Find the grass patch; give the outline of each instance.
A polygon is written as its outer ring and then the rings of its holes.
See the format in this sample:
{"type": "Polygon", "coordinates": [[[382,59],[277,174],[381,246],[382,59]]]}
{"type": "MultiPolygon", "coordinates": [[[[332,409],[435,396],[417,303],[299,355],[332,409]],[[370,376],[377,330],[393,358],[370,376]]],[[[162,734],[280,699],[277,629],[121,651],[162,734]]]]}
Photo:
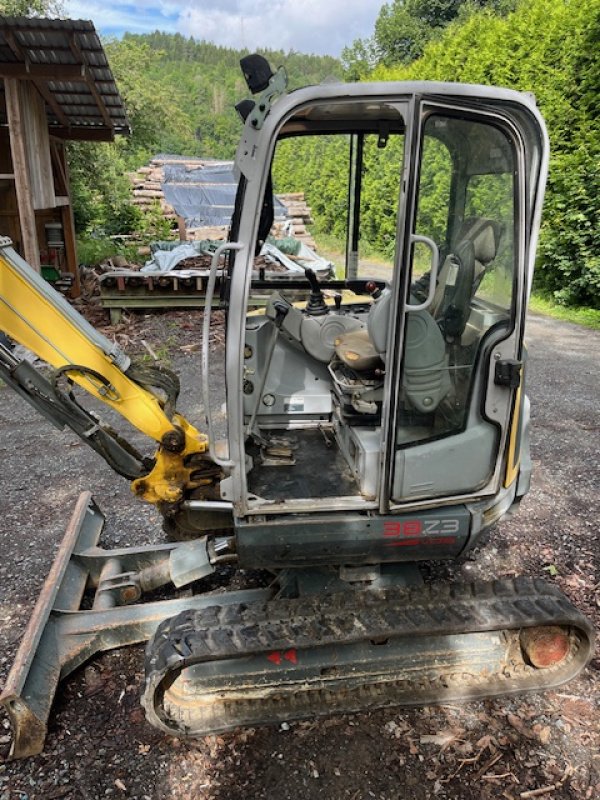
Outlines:
{"type": "Polygon", "coordinates": [[[549,296],[538,293],[533,293],[530,299],[529,306],[529,310],[534,313],[573,323],[593,329],[600,330],[600,309],[584,307],[559,305],[549,296]]]}

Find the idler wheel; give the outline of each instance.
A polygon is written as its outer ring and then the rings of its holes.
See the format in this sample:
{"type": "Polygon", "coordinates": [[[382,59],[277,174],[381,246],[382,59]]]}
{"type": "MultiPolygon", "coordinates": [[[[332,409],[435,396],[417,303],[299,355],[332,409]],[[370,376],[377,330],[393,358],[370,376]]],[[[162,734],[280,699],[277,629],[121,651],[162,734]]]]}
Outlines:
{"type": "Polygon", "coordinates": [[[568,630],[558,626],[541,626],[523,629],[520,634],[521,647],[529,662],[534,666],[541,669],[554,666],[562,662],[568,654],[570,649],[570,642],[568,630]]]}

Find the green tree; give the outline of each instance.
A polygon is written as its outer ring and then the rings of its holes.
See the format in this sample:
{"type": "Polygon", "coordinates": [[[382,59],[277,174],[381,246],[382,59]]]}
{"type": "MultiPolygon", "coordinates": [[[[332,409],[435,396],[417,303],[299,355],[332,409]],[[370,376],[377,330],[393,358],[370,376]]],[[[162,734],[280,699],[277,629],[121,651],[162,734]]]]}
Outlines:
{"type": "Polygon", "coordinates": [[[409,8],[400,0],[395,0],[392,4],[383,6],[377,19],[375,25],[374,39],[378,62],[388,65],[400,63],[408,63],[421,55],[426,44],[432,34],[432,26],[425,20],[412,14],[409,8]]]}
{"type": "MultiPolygon", "coordinates": [[[[536,285],[562,303],[600,306],[600,93],[600,0],[591,0],[585,6],[569,0],[527,0],[511,12],[512,0],[476,3],[472,0],[461,5],[455,18],[426,43],[422,57],[410,63],[380,64],[373,70],[368,67],[373,59],[372,40],[360,40],[343,55],[347,74],[354,63],[357,72],[351,76],[379,80],[421,80],[456,81],[503,86],[534,93],[547,124],[551,146],[550,168],[535,277],[536,285]]],[[[277,169],[276,178],[283,189],[305,186],[318,231],[338,233],[343,212],[334,213],[343,198],[343,179],[331,173],[330,161],[342,161],[342,153],[321,151],[309,138],[294,149],[290,142],[286,167],[277,169]]],[[[395,180],[393,159],[379,158],[375,169],[371,154],[367,153],[363,189],[364,207],[363,231],[371,243],[382,252],[389,251],[392,227],[376,197],[395,180]]],[[[439,236],[440,225],[438,195],[448,188],[436,182],[438,160],[433,152],[431,162],[423,164],[430,192],[419,208],[419,226],[439,236]]],[[[472,214],[487,213],[496,203],[495,218],[502,219],[508,189],[491,181],[481,186],[475,198],[483,208],[472,208],[472,214]]],[[[443,19],[439,4],[410,0],[392,5],[426,16],[426,9],[436,9],[436,19],[443,19]]],[[[442,3],[449,16],[453,6],[442,3]]]]}
{"type": "MultiPolygon", "coordinates": [[[[159,152],[215,158],[233,158],[241,130],[241,122],[234,108],[235,103],[248,94],[239,66],[239,59],[247,53],[174,34],[156,32],[148,35],[127,34],[120,40],[112,39],[105,42],[105,49],[131,124],[132,134],[109,144],[71,143],[70,154],[75,213],[78,230],[101,230],[112,233],[121,233],[139,227],[144,221],[131,203],[131,188],[125,172],[136,170],[159,152]]],[[[330,76],[341,77],[341,64],[334,58],[266,50],[264,54],[273,65],[285,64],[290,78],[290,88],[317,83],[330,76]]]]}
{"type": "Polygon", "coordinates": [[[184,110],[187,99],[179,82],[166,80],[164,74],[160,76],[160,66],[162,62],[162,53],[152,48],[148,43],[137,37],[126,36],[121,40],[111,40],[105,43],[105,50],[127,111],[131,126],[131,136],[120,143],[121,151],[129,167],[135,167],[159,151],[168,152],[174,149],[179,152],[189,151],[194,145],[193,132],[190,128],[188,117],[184,110]]]}
{"type": "Polygon", "coordinates": [[[64,4],[59,0],[0,0],[0,14],[7,16],[51,17],[58,17],[64,12],[64,4]]]}
{"type": "Polygon", "coordinates": [[[551,143],[550,173],[545,202],[535,284],[563,302],[600,306],[600,117],[600,65],[598,45],[600,38],[600,0],[591,0],[583,6],[567,0],[529,0],[517,6],[514,12],[501,17],[487,9],[473,11],[466,19],[460,17],[447,27],[439,39],[428,44],[422,58],[408,65],[376,67],[372,77],[379,80],[448,80],[504,86],[534,93],[547,124],[551,143]]]}
{"type": "Polygon", "coordinates": [[[341,54],[341,59],[346,80],[353,81],[357,81],[363,79],[375,66],[377,62],[377,57],[373,38],[366,39],[355,39],[351,46],[344,47],[341,54]]]}
{"type": "Polygon", "coordinates": [[[383,5],[376,21],[372,38],[354,40],[353,44],[341,53],[347,79],[353,80],[364,78],[370,69],[377,64],[388,65],[409,63],[422,55],[427,44],[438,36],[439,32],[459,16],[463,21],[471,14],[483,8],[502,16],[515,8],[516,0],[392,0],[390,3],[383,5]]]}

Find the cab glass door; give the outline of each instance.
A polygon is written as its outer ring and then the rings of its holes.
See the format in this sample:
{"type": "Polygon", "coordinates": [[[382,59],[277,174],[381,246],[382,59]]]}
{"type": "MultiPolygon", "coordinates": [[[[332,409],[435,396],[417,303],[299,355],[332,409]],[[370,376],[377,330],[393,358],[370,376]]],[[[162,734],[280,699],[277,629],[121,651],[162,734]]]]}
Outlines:
{"type": "Polygon", "coordinates": [[[412,229],[413,241],[410,286],[398,394],[391,488],[391,502],[474,492],[485,487],[493,477],[504,426],[498,419],[509,418],[511,392],[500,397],[505,409],[493,420],[486,418],[484,403],[487,387],[491,347],[512,333],[517,260],[517,149],[509,130],[494,118],[433,110],[426,112],[422,130],[415,214],[412,229]],[[432,244],[439,254],[437,276],[430,274],[432,244]]]}

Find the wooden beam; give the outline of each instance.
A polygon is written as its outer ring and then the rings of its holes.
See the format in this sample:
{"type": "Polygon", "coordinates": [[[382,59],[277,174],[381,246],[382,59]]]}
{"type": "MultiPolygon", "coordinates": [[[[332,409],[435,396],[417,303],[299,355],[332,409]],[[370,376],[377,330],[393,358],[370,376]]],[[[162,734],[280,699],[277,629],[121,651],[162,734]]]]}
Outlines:
{"type": "MultiPolygon", "coordinates": [[[[73,275],[74,279],[70,292],[71,297],[77,297],[81,294],[80,278],[76,248],[76,243],[73,210],[69,202],[61,208],[61,217],[65,246],[65,254],[67,270],[73,275]]],[[[64,177],[68,197],[70,195],[70,180],[69,169],[64,144],[55,143],[55,154],[61,168],[61,172],[64,177]]]]}
{"type": "Polygon", "coordinates": [[[29,172],[26,153],[25,138],[21,111],[20,92],[20,86],[17,80],[9,78],[4,81],[5,87],[6,107],[10,136],[10,142],[20,223],[24,257],[35,270],[41,272],[39,248],[29,172]]]}
{"type": "Polygon", "coordinates": [[[50,126],[49,131],[51,135],[61,139],[72,140],[95,141],[114,141],[114,130],[99,126],[95,127],[90,126],[88,127],[84,126],[78,127],[71,126],[67,127],[61,126],[50,126]]]}
{"type": "Polygon", "coordinates": [[[37,79],[34,83],[36,87],[54,114],[60,124],[64,126],[69,126],[69,120],[64,111],[58,103],[45,82],[37,79]]]}
{"type": "Polygon", "coordinates": [[[62,80],[86,82],[84,65],[72,64],[3,63],[0,63],[0,77],[11,78],[17,78],[23,80],[34,80],[42,78],[49,80],[58,81],[62,80]]]}
{"type": "Polygon", "coordinates": [[[109,129],[113,127],[113,122],[111,117],[107,110],[105,103],[96,85],[95,79],[91,74],[84,55],[82,51],[75,40],[75,35],[69,36],[69,44],[72,50],[74,57],[84,65],[85,80],[106,125],[109,129]]]}
{"type": "Polygon", "coordinates": [[[64,154],[64,142],[58,140],[51,136],[50,143],[51,155],[55,181],[56,205],[62,205],[65,203],[59,202],[59,197],[68,196],[69,190],[69,183],[67,175],[64,154]]]}
{"type": "Polygon", "coordinates": [[[9,30],[4,33],[5,39],[10,49],[13,53],[19,60],[24,62],[27,61],[27,57],[23,52],[20,46],[17,42],[14,35],[13,31],[9,30]]]}
{"type": "Polygon", "coordinates": [[[91,75],[86,66],[86,78],[88,87],[94,98],[101,115],[107,127],[113,129],[113,120],[109,113],[101,95],[96,86],[94,78],[91,75]]]}

